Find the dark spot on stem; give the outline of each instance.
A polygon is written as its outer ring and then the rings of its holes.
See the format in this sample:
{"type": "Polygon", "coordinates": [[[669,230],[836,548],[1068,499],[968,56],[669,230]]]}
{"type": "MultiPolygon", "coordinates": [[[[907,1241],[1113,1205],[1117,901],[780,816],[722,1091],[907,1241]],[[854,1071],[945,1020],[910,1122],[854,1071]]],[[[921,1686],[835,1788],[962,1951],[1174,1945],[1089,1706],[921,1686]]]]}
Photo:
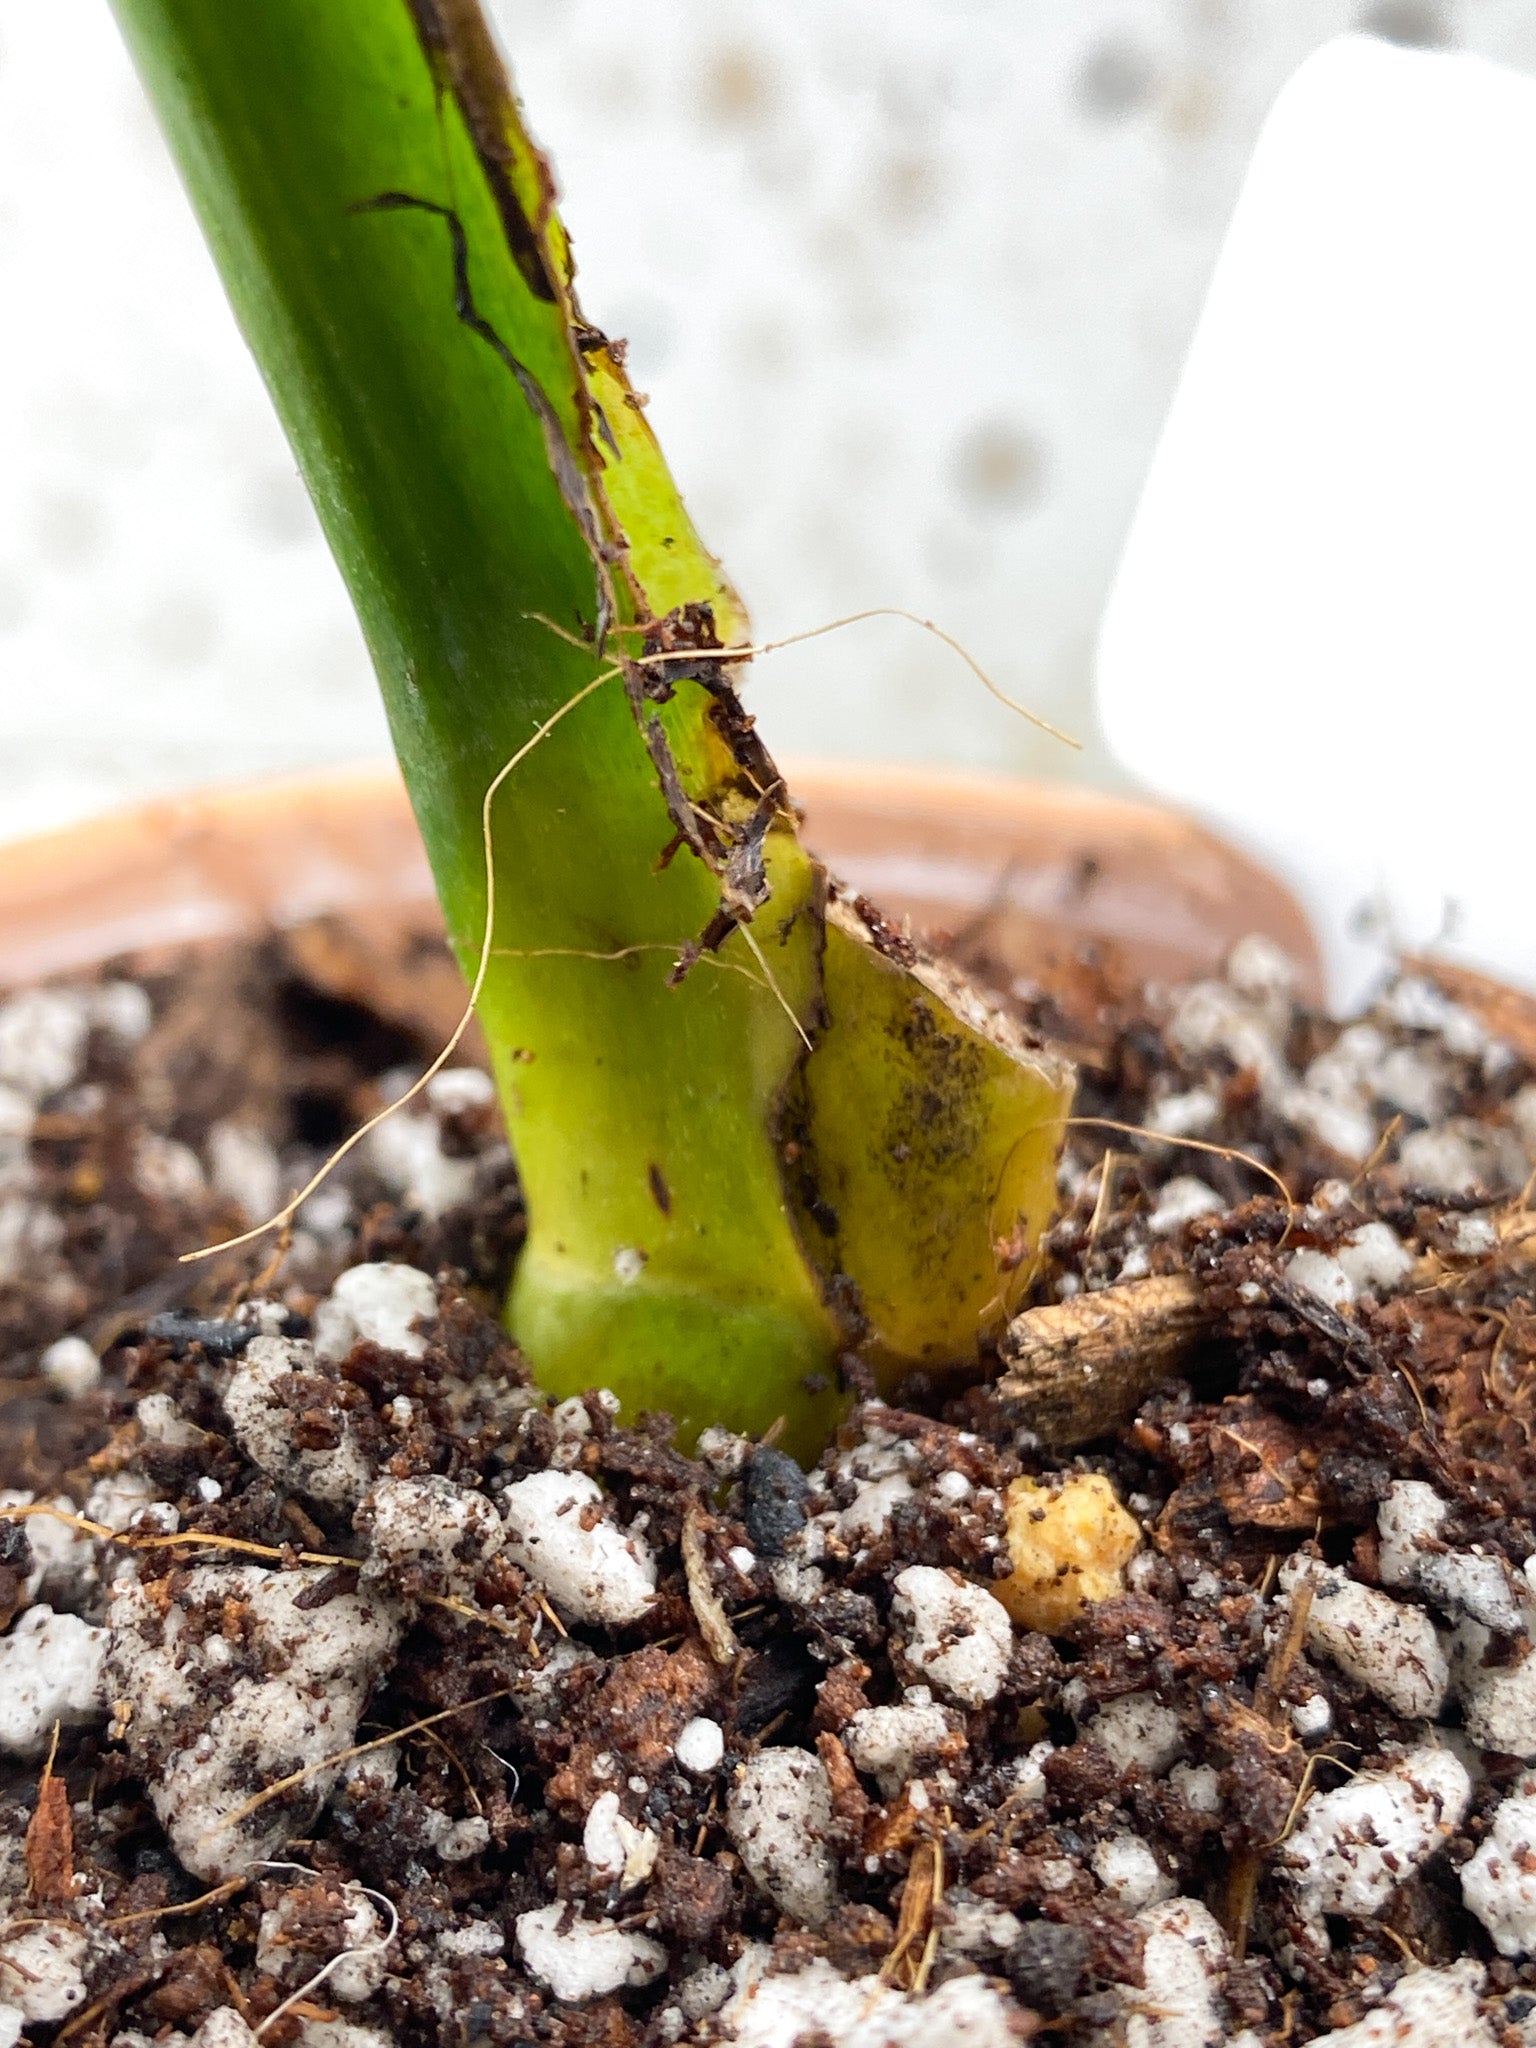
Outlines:
{"type": "Polygon", "coordinates": [[[661,1168],[652,1162],[648,1167],[648,1181],[651,1194],[660,1212],[665,1216],[670,1217],[672,1210],[672,1198],[670,1189],[661,1168]]]}

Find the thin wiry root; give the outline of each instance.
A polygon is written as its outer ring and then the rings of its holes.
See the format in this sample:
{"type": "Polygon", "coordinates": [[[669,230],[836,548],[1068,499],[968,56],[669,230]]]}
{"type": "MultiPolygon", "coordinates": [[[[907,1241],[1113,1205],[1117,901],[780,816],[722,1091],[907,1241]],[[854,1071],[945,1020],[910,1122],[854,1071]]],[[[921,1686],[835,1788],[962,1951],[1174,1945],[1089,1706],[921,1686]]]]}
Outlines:
{"type": "MultiPolygon", "coordinates": [[[[895,618],[905,621],[933,636],[957,654],[992,696],[1042,731],[1080,752],[1082,743],[1003,691],[959,640],[932,621],[900,606],[878,606],[863,609],[823,624],[772,641],[637,655],[629,658],[633,666],[660,666],[686,659],[737,663],[820,638],[858,623],[877,618],[895,618]]],[[[648,631],[643,624],[610,628],[611,635],[648,631]]],[[[561,631],[548,620],[540,620],[557,632],[561,631]]]]}
{"type": "MultiPolygon", "coordinates": [[[[635,943],[606,951],[572,947],[514,948],[496,947],[491,957],[525,959],[570,958],[602,963],[617,962],[646,953],[659,952],[680,958],[689,942],[650,941],[635,943]]],[[[738,962],[725,960],[714,954],[701,954],[695,965],[710,966],[738,974],[756,987],[773,989],[771,982],[765,982],[749,968],[738,962]]]]}
{"type": "MultiPolygon", "coordinates": [[[[389,1917],[388,1931],[370,1942],[354,1947],[344,1947],[292,1994],[278,2005],[253,2031],[257,2040],[286,2014],[301,2004],[345,1962],[385,1955],[399,1932],[400,1918],[393,1901],[380,1891],[353,1881],[342,1887],[343,1892],[351,1890],[383,1907],[389,1917]]],[[[320,1874],[300,1864],[264,1863],[259,1867],[292,1869],[318,1879],[320,1874]]]]}
{"type": "Polygon", "coordinates": [[[1199,1151],[1246,1165],[1272,1183],[1287,1206],[1289,1227],[1295,1216],[1297,1205],[1285,1181],[1275,1169],[1253,1155],[1237,1148],[1188,1136],[1174,1136],[1146,1127],[1097,1116],[1072,1116],[1059,1120],[1063,1128],[1095,1128],[1109,1130],[1155,1143],[1199,1151]]]}
{"type": "Polygon", "coordinates": [[[250,1881],[249,1876],[242,1874],[232,1878],[191,1900],[179,1904],[145,1909],[107,1920],[104,1924],[110,1929],[162,1918],[190,1915],[222,1902],[246,1887],[250,1881]]]}
{"type": "Polygon", "coordinates": [[[405,1740],[442,1721],[482,1705],[512,1696],[514,1687],[503,1687],[428,1716],[365,1742],[348,1746],[269,1784],[199,1838],[198,1847],[238,1826],[272,1800],[282,1797],[315,1776],[355,1757],[405,1740]]]}
{"type": "Polygon", "coordinates": [[[748,924],[742,923],[738,928],[743,939],[756,959],[769,989],[789,1020],[808,1053],[813,1050],[812,1041],[794,1010],[774,979],[758,940],[748,924]]]}
{"type": "MultiPolygon", "coordinates": [[[[47,1502],[0,1508],[0,1520],[18,1520],[43,1515],[90,1537],[136,1551],[175,1547],[218,1550],[262,1558],[286,1566],[294,1564],[359,1570],[364,1560],[340,1554],[292,1550],[209,1532],[192,1531],[150,1535],[116,1531],[88,1518],[59,1509],[47,1502]]],[[[524,1631],[496,1615],[450,1596],[422,1593],[415,1597],[423,1604],[435,1606],[506,1637],[525,1641],[524,1631]]],[[[538,1604],[563,1635],[559,1620],[541,1597],[538,1604]]],[[[526,1643],[531,1654],[538,1658],[537,1645],[526,1643]]]]}
{"type": "Polygon", "coordinates": [[[559,1638],[568,1639],[569,1633],[556,1611],[542,1592],[536,1592],[535,1601],[541,1612],[549,1621],[559,1638]]]}
{"type": "Polygon", "coordinates": [[[1112,1198],[1115,1180],[1122,1155],[1111,1147],[1106,1152],[1101,1163],[1099,1189],[1090,1221],[1086,1248],[1091,1252],[1095,1246],[1112,1198]]]}
{"type": "MultiPolygon", "coordinates": [[[[564,717],[604,683],[623,673],[615,666],[602,672],[570,697],[501,768],[488,786],[482,804],[482,836],[485,856],[486,916],[478,963],[466,1007],[447,1042],[421,1076],[397,1098],[355,1130],[335,1148],[311,1178],[272,1216],[242,1233],[179,1255],[182,1263],[198,1262],[256,1241],[273,1230],[286,1230],[302,1206],[359,1143],[424,1090],[456,1051],[470,1025],[494,953],[495,861],[491,830],[491,810],[494,798],[509,775],[564,717]]],[[[953,634],[901,607],[882,606],[870,608],[775,641],[704,650],[709,659],[737,662],[807,641],[874,617],[902,618],[932,635],[956,652],[994,697],[1044,731],[1076,749],[1082,744],[1004,693],[953,634]]],[[[755,936],[743,922],[739,927],[770,989],[809,1052],[812,1040],[775,980],[755,936]]],[[[679,652],[633,656],[630,666],[656,665],[681,659],[679,652]]],[[[541,614],[528,614],[559,637],[576,645],[586,644],[541,614]]],[[[639,626],[611,628],[616,634],[644,630],[639,626]]],[[[622,958],[627,948],[605,957],[622,958]]],[[[539,949],[553,954],[565,949],[539,949]]]]}
{"type": "Polygon", "coordinates": [[[18,1520],[40,1515],[53,1519],[86,1535],[133,1550],[145,1550],[181,1546],[219,1549],[267,1558],[284,1563],[293,1562],[334,1567],[358,1567],[362,1560],[337,1554],[290,1550],[210,1532],[192,1531],[153,1535],[115,1530],[106,1525],[66,1511],[43,1501],[0,1509],[0,1520],[18,1520]]]}
{"type": "Polygon", "coordinates": [[[419,1094],[442,1069],[461,1043],[473,1017],[492,957],[496,902],[494,853],[491,828],[491,812],[494,799],[508,777],[546,736],[573,710],[603,684],[621,673],[612,667],[588,682],[561,705],[504,764],[486,789],[481,811],[486,891],[485,923],[477,968],[463,1014],[446,1044],[419,1078],[395,1100],[349,1135],[287,1204],[266,1221],[234,1237],[181,1255],[181,1263],[198,1261],[244,1245],[288,1224],[306,1200],[319,1188],[338,1164],[371,1132],[419,1094]]]}

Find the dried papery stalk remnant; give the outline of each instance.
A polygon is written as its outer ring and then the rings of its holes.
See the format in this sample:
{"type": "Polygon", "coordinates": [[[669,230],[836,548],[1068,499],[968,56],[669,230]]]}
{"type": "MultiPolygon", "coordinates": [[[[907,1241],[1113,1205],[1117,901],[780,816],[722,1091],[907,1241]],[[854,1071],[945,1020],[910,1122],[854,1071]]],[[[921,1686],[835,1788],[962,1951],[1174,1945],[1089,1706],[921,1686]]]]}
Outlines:
{"type": "Polygon", "coordinates": [[[65,1906],[73,1903],[76,1894],[73,1833],[70,1804],[65,1780],[53,1772],[61,1728],[55,1721],[50,1748],[40,1777],[36,1807],[25,1834],[24,1856],[29,1892],[33,1899],[44,1906],[65,1906]]]}
{"type": "Polygon", "coordinates": [[[704,1642],[714,1662],[723,1666],[731,1665],[740,1655],[740,1646],[710,1577],[707,1538],[707,1519],[701,1509],[694,1507],[686,1514],[681,1537],[681,1549],[690,1602],[704,1642]]]}

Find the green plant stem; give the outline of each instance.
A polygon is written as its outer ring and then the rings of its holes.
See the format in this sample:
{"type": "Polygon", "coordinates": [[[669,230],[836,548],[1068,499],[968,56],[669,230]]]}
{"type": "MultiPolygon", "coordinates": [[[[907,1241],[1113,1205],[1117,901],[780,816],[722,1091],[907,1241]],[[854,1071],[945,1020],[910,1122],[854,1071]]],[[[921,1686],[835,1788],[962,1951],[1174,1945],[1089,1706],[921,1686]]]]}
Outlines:
{"type": "MultiPolygon", "coordinates": [[[[813,1038],[848,1047],[855,1023],[829,1030],[823,974],[825,878],[798,842],[786,799],[708,644],[745,633],[742,609],[690,524],[614,351],[581,320],[546,168],[529,139],[474,0],[114,0],[115,8],[352,594],[461,963],[477,967],[487,911],[480,802],[505,762],[623,652],[677,650],[677,666],[626,667],[563,717],[496,796],[494,950],[479,1003],[531,1216],[509,1310],[513,1329],[554,1392],[607,1383],[631,1406],[672,1409],[686,1433],[715,1418],[757,1431],[783,1413],[802,1448],[828,1426],[837,1348],[863,1335],[877,1356],[929,1362],[964,1351],[1006,1305],[1019,1264],[997,1282],[998,1160],[1029,1161],[1030,1231],[1043,1223],[1063,1080],[1042,1066],[1000,1140],[934,1169],[956,1181],[966,1285],[946,1295],[941,1323],[859,1313],[859,1243],[878,1242],[887,1269],[927,1241],[884,1212],[892,1190],[853,1159],[864,1138],[822,1131],[812,1087],[793,1197],[784,1181],[783,1109],[813,1038]],[[873,1210],[833,1231],[806,1228],[805,1187],[821,1178],[873,1210]]],[[[891,1130],[921,1112],[923,1048],[910,1046],[892,1071],[891,1130]]],[[[995,1052],[950,1018],[982,1123],[995,1052]]],[[[871,1288],[920,1296],[933,1276],[915,1267],[871,1288]]],[[[1023,1213],[1009,1181],[1002,1240],[1023,1213]]]]}

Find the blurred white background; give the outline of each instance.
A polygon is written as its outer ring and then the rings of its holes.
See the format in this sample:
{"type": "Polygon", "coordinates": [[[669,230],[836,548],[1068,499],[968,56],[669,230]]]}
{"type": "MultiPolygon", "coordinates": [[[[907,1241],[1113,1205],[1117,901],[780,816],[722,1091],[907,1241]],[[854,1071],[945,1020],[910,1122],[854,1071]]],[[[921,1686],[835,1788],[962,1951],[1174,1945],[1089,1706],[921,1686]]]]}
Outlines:
{"type": "MultiPolygon", "coordinates": [[[[1320,43],[1354,27],[1402,44],[1467,48],[1536,73],[1535,0],[839,0],[493,0],[536,130],[555,156],[590,317],[631,341],[631,367],[706,537],[727,562],[768,636],[872,604],[899,603],[954,629],[1007,687],[1089,740],[1075,758],[996,707],[941,648],[894,622],[868,625],[761,664],[753,689],[770,743],[786,752],[937,759],[1114,780],[1090,699],[1094,644],[1104,600],[1260,125],[1282,83],[1320,43]]],[[[0,838],[149,793],[383,751],[384,725],[343,593],[101,0],[0,10],[0,838]]]]}
{"type": "Polygon", "coordinates": [[[1191,804],[1275,862],[1303,888],[1326,945],[1336,993],[1347,998],[1379,967],[1386,944],[1436,945],[1536,986],[1536,933],[1526,880],[1536,703],[1536,80],[1472,56],[1404,51],[1358,35],[1329,43],[1288,82],[1260,138],[1115,580],[1100,640],[1097,701],[1112,746],[1159,792],[1191,804]]]}

